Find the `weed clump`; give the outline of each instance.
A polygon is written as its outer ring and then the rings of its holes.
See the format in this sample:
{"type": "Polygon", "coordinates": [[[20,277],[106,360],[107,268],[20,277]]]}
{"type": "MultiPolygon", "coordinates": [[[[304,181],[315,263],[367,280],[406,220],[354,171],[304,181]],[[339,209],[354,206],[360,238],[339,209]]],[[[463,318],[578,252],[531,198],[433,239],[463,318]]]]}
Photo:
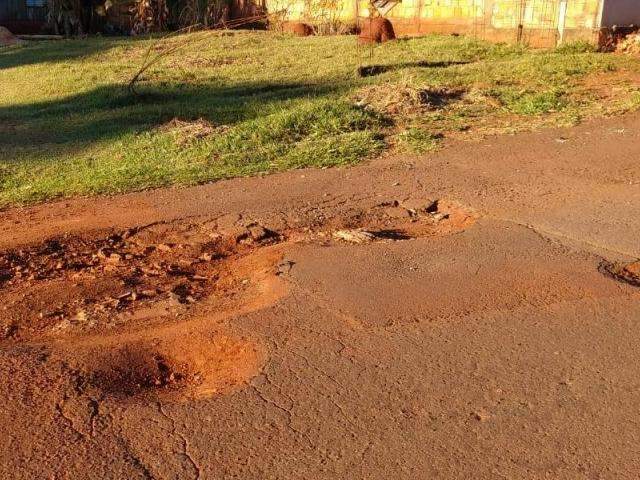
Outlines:
{"type": "Polygon", "coordinates": [[[583,40],[577,41],[564,43],[558,46],[555,50],[556,53],[565,54],[575,54],[592,53],[597,52],[597,47],[591,43],[583,40]]]}
{"type": "Polygon", "coordinates": [[[409,151],[418,154],[425,153],[436,150],[443,138],[443,134],[434,134],[429,132],[424,129],[417,127],[410,127],[399,134],[398,138],[400,146],[409,151]]]}
{"type": "Polygon", "coordinates": [[[177,145],[183,146],[200,139],[204,139],[212,135],[217,132],[223,132],[226,128],[225,126],[217,127],[207,120],[203,118],[196,119],[191,121],[175,118],[157,128],[157,131],[171,134],[174,138],[177,145]]]}
{"type": "Polygon", "coordinates": [[[560,89],[552,89],[539,92],[531,91],[523,91],[505,90],[497,94],[498,98],[504,107],[509,111],[516,114],[531,116],[560,111],[566,106],[565,91],[560,89]]]}
{"type": "Polygon", "coordinates": [[[440,87],[417,87],[407,84],[386,83],[362,88],[354,97],[358,105],[372,108],[377,111],[392,115],[416,113],[427,110],[437,110],[445,107],[449,104],[460,99],[464,94],[464,90],[440,87]]]}

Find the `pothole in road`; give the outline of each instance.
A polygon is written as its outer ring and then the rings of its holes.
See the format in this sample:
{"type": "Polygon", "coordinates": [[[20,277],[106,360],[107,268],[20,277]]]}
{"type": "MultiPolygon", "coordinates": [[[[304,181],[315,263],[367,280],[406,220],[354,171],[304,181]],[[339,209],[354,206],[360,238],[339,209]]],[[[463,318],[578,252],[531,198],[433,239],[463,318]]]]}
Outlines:
{"type": "Polygon", "coordinates": [[[444,200],[411,199],[403,202],[395,201],[382,203],[364,219],[360,218],[354,223],[359,224],[365,223],[366,227],[358,226],[351,228],[336,229],[332,234],[334,239],[350,243],[359,244],[377,241],[399,241],[431,236],[439,236],[448,235],[463,231],[473,224],[479,216],[474,211],[456,202],[444,200]]]}
{"type": "Polygon", "coordinates": [[[11,343],[42,341],[60,353],[73,372],[70,381],[79,388],[78,394],[102,394],[126,399],[158,395],[164,398],[203,398],[231,391],[257,374],[264,360],[264,352],[259,344],[227,335],[230,318],[271,305],[286,292],[286,281],[280,278],[292,265],[282,260],[288,246],[295,243],[322,244],[329,242],[355,242],[337,232],[361,231],[367,241],[386,242],[447,235],[463,231],[475,222],[477,214],[453,201],[423,199],[389,200],[359,208],[348,206],[328,211],[331,215],[312,215],[291,227],[281,218],[264,219],[265,225],[280,224],[282,228],[270,228],[238,216],[195,222],[162,223],[94,237],[62,236],[39,244],[0,253],[0,339],[11,343]]]}
{"type": "MultiPolygon", "coordinates": [[[[297,223],[294,228],[285,227],[276,231],[237,216],[191,223],[181,221],[155,224],[94,238],[63,236],[32,246],[0,253],[0,339],[18,341],[50,336],[61,337],[120,327],[151,326],[190,314],[205,301],[228,302],[231,310],[253,300],[249,296],[261,291],[256,285],[278,271],[278,255],[261,255],[271,247],[279,249],[291,243],[336,241],[354,243],[377,241],[397,241],[423,237],[447,235],[463,231],[475,222],[477,214],[456,202],[420,198],[382,202],[370,208],[347,207],[319,221],[310,219],[297,223]]],[[[171,382],[182,374],[177,369],[171,382]]]]}
{"type": "Polygon", "coordinates": [[[98,389],[104,394],[120,398],[126,398],[153,395],[176,400],[183,398],[203,398],[225,393],[246,382],[257,373],[263,356],[259,347],[252,342],[221,334],[210,336],[199,334],[184,335],[174,332],[161,338],[150,340],[131,341],[123,345],[99,344],[87,347],[80,347],[81,353],[68,351],[69,362],[78,363],[77,370],[90,388],[98,389]]]}
{"type": "Polygon", "coordinates": [[[57,335],[153,320],[157,318],[179,316],[210,296],[230,297],[247,288],[236,275],[236,262],[250,254],[258,248],[276,244],[282,240],[277,234],[253,224],[220,234],[215,223],[196,224],[160,224],[138,229],[133,229],[99,238],[59,237],[31,247],[0,253],[0,315],[4,321],[4,338],[27,339],[43,334],[57,335]]]}

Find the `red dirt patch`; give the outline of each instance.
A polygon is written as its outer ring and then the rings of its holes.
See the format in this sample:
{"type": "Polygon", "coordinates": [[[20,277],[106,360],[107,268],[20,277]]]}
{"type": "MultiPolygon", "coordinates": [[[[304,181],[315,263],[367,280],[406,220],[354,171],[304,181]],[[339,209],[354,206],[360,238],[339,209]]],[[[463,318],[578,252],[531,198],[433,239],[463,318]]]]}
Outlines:
{"type": "Polygon", "coordinates": [[[98,390],[102,394],[121,398],[134,397],[160,396],[164,399],[177,400],[184,398],[201,398],[229,392],[256,375],[262,363],[263,354],[259,346],[251,342],[221,333],[212,334],[172,328],[159,330],[151,337],[146,334],[121,337],[116,336],[105,339],[91,339],[68,345],[60,352],[69,364],[73,366],[84,390],[98,390]]]}
{"type": "Polygon", "coordinates": [[[598,72],[585,77],[575,89],[573,94],[594,96],[600,100],[615,99],[620,97],[620,95],[635,87],[640,81],[640,76],[638,73],[626,70],[618,70],[614,72],[598,72]]]}
{"type": "Polygon", "coordinates": [[[287,292],[287,282],[280,277],[286,268],[280,263],[287,248],[294,243],[323,243],[347,240],[335,238],[336,230],[360,229],[374,241],[395,241],[421,237],[454,234],[472,225],[477,215],[452,201],[411,198],[401,201],[390,200],[368,209],[354,209],[320,221],[308,218],[299,226],[276,232],[240,217],[229,216],[192,223],[185,221],[159,223],[104,235],[55,237],[38,244],[0,252],[0,303],[2,310],[2,336],[6,344],[37,343],[49,346],[70,369],[71,380],[81,394],[126,398],[156,396],[172,399],[197,398],[226,393],[245,383],[260,371],[265,355],[261,346],[251,341],[234,337],[229,328],[231,318],[272,305],[287,292]]]}

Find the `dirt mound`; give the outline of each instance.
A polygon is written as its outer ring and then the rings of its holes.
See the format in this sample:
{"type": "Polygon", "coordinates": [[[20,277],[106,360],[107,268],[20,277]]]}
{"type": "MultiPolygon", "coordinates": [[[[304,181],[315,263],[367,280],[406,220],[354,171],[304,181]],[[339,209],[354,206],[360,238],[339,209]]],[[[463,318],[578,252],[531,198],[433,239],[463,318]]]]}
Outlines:
{"type": "Polygon", "coordinates": [[[378,111],[389,114],[405,114],[429,110],[435,110],[443,108],[452,102],[460,99],[464,94],[464,90],[435,87],[417,87],[393,83],[367,86],[358,91],[354,98],[359,106],[369,106],[378,111]]]}
{"type": "Polygon", "coordinates": [[[13,35],[7,28],[0,26],[0,46],[6,46],[17,45],[23,42],[13,35]]]}
{"type": "Polygon", "coordinates": [[[373,43],[381,43],[392,40],[396,38],[392,23],[388,19],[381,17],[372,18],[364,20],[361,25],[361,31],[358,38],[359,42],[364,44],[373,43]]]}
{"type": "Polygon", "coordinates": [[[177,389],[199,380],[195,374],[191,372],[188,365],[177,361],[145,345],[132,344],[94,356],[95,370],[90,373],[90,383],[108,393],[131,395],[152,389],[177,389]]]}
{"type": "Polygon", "coordinates": [[[289,33],[300,37],[310,36],[314,35],[313,27],[305,23],[299,22],[285,22],[282,26],[282,28],[285,33],[289,33]]]}

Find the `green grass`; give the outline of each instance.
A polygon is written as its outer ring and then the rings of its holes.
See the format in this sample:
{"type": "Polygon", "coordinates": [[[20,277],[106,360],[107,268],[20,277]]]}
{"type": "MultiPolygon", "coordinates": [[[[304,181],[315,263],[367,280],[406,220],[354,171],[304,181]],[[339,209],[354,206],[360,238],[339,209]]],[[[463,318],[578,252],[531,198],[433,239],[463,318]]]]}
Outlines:
{"type": "Polygon", "coordinates": [[[497,96],[506,108],[510,111],[517,114],[533,116],[551,112],[560,111],[566,106],[566,90],[561,88],[555,88],[553,89],[537,91],[512,89],[504,89],[497,94],[497,96]]]}
{"type": "Polygon", "coordinates": [[[596,53],[582,44],[549,51],[534,51],[519,47],[490,44],[463,37],[437,36],[398,40],[371,49],[359,47],[354,36],[297,38],[265,32],[202,32],[177,37],[158,43],[154,39],[96,38],[35,43],[24,47],[0,50],[0,208],[65,196],[123,192],[173,184],[193,184],[225,178],[304,167],[350,165],[392,148],[423,153],[438,147],[441,136],[470,137],[503,131],[515,131],[549,125],[573,123],[587,116],[607,114],[638,108],[639,91],[631,81],[616,89],[615,96],[603,100],[582,86],[590,76],[640,72],[640,61],[634,58],[596,53]],[[358,101],[358,93],[376,86],[375,93],[450,87],[466,92],[461,98],[433,108],[409,105],[399,113],[385,107],[385,101],[358,101]],[[140,97],[132,96],[124,86],[140,65],[150,45],[159,52],[177,42],[184,47],[148,70],[139,85],[140,97]],[[186,121],[205,120],[211,127],[201,135],[167,127],[172,118],[186,121]],[[378,65],[373,76],[360,77],[355,73],[361,65],[378,65]]]}
{"type": "Polygon", "coordinates": [[[597,51],[597,47],[592,43],[582,40],[564,43],[556,48],[555,51],[557,53],[569,54],[584,53],[594,53],[597,51]]]}
{"type": "Polygon", "coordinates": [[[400,146],[405,148],[408,152],[420,154],[435,150],[438,146],[442,136],[437,134],[434,134],[424,129],[417,127],[410,127],[398,134],[398,138],[400,146]]]}

